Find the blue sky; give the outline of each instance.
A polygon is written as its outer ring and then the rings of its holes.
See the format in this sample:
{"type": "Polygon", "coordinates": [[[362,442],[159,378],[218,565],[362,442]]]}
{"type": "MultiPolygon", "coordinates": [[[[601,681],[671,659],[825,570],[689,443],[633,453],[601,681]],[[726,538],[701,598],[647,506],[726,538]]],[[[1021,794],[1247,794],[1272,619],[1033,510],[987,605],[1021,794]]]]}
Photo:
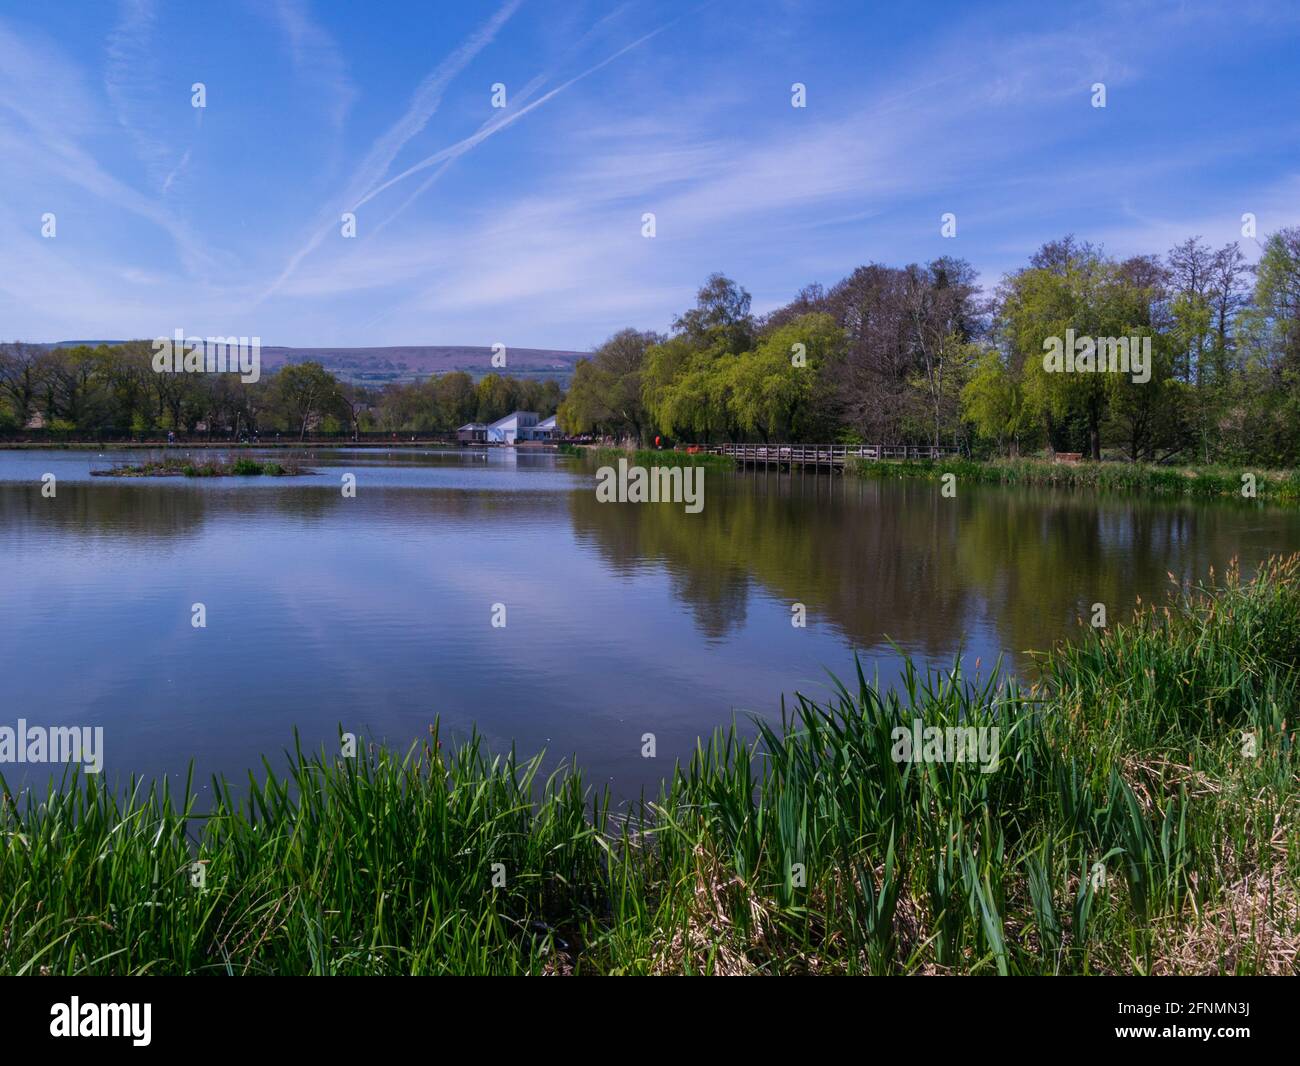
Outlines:
{"type": "Polygon", "coordinates": [[[1045,240],[1071,231],[1118,254],[1164,250],[1193,233],[1217,243],[1239,238],[1242,213],[1256,213],[1260,234],[1300,222],[1300,5],[1290,2],[891,4],[738,0],[705,3],[506,0],[366,4],[320,0],[49,2],[0,5],[0,337],[42,341],[189,334],[258,335],[266,345],[464,344],[588,348],[623,326],[664,329],[709,273],[721,269],[748,287],[759,311],[781,305],[807,282],[831,283],[867,261],[901,264],[953,253],[971,260],[989,285],[1045,240]],[[942,213],[957,215],[957,237],[940,237],[942,213]],[[1091,107],[1092,83],[1106,83],[1107,107],[1091,107]],[[356,212],[357,237],[340,235],[344,211],[356,212]],[[792,83],[807,85],[807,107],[791,107],[792,83]],[[206,108],[191,107],[192,83],[206,85],[206,108]],[[493,83],[505,84],[507,108],[492,108],[493,83]],[[656,237],[642,237],[643,213],[656,214],[656,237]],[[56,215],[56,237],[40,235],[45,213],[56,215]]]}

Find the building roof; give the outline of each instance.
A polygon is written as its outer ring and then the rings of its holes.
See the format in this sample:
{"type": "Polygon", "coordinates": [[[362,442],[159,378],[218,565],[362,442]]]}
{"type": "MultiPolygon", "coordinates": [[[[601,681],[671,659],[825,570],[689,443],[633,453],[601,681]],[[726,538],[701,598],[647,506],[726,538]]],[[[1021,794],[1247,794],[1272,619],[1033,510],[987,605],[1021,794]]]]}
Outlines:
{"type": "Polygon", "coordinates": [[[524,415],[531,415],[536,418],[536,412],[516,410],[492,423],[486,428],[496,428],[501,426],[524,415]]]}
{"type": "Polygon", "coordinates": [[[557,428],[557,416],[553,414],[547,418],[542,420],[538,423],[536,429],[557,428]]]}
{"type": "Polygon", "coordinates": [[[458,427],[458,431],[485,429],[488,428],[485,423],[473,422],[458,427]]]}

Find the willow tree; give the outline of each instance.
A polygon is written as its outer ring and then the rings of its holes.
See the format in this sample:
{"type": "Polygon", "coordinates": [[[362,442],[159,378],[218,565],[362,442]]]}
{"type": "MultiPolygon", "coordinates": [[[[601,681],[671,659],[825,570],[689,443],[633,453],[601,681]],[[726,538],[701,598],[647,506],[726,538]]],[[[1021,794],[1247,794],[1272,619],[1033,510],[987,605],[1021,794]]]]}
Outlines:
{"type": "Polygon", "coordinates": [[[734,381],[729,397],[737,426],[746,433],[760,435],[764,440],[799,441],[832,437],[835,427],[834,396],[828,371],[844,357],[845,332],[826,314],[806,314],[768,332],[753,350],[738,355],[733,369],[734,381]]]}
{"type": "MultiPolygon", "coordinates": [[[[1040,414],[1049,443],[1055,448],[1066,439],[1070,422],[1082,425],[1086,454],[1095,461],[1101,458],[1102,432],[1118,390],[1126,387],[1115,372],[1063,370],[1045,362],[1045,352],[1068,348],[1070,340],[1124,338],[1152,333],[1152,308],[1159,302],[1158,273],[1153,260],[1142,258],[1119,263],[1089,245],[1077,245],[1068,240],[1045,246],[1027,268],[1007,277],[1000,292],[999,322],[1014,365],[1020,368],[1027,403],[1040,414]]],[[[1132,383],[1142,389],[1151,383],[1132,383]]]]}
{"type": "Polygon", "coordinates": [[[643,440],[648,423],[648,417],[642,397],[642,373],[647,351],[661,339],[654,332],[625,329],[613,335],[595,350],[590,358],[578,361],[568,392],[558,411],[560,424],[570,433],[598,432],[643,440]]]}
{"type": "Polygon", "coordinates": [[[998,351],[986,351],[976,362],[973,370],[961,393],[961,415],[972,423],[979,436],[994,443],[997,449],[1015,458],[1032,437],[1036,429],[1036,420],[1033,412],[1025,400],[1024,391],[1018,376],[1008,368],[998,351]]]}

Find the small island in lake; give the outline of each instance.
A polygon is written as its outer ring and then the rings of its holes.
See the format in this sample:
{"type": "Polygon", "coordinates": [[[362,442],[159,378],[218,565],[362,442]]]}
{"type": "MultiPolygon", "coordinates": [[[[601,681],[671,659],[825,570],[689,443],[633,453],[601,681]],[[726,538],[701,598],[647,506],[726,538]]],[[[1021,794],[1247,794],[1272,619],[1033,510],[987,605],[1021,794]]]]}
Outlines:
{"type": "Polygon", "coordinates": [[[292,459],[260,461],[244,457],[232,460],[222,458],[197,460],[190,458],[168,458],[138,464],[118,464],[106,470],[91,471],[92,476],[115,477],[169,477],[173,476],[196,477],[254,476],[300,476],[315,473],[292,459]]]}

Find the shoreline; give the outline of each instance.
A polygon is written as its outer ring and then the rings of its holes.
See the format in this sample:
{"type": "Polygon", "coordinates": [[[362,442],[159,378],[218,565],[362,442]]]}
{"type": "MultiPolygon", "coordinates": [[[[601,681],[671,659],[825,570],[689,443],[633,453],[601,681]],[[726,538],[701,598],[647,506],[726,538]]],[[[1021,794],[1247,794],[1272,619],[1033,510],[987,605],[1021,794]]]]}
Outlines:
{"type": "MultiPolygon", "coordinates": [[[[842,474],[865,478],[908,478],[936,481],[951,473],[960,482],[1035,487],[1128,495],[1150,494],[1163,498],[1210,499],[1214,498],[1288,505],[1300,504],[1300,470],[1213,466],[1133,464],[1115,461],[1062,463],[1040,458],[975,460],[971,459],[893,459],[869,460],[849,456],[842,474]],[[1246,477],[1253,478],[1251,496],[1242,495],[1246,477]]],[[[440,440],[398,440],[388,441],[357,441],[173,442],[30,442],[0,441],[0,450],[141,451],[213,451],[402,449],[456,452],[499,449],[586,457],[597,462],[625,458],[644,466],[664,465],[699,466],[725,472],[750,472],[726,456],[666,449],[627,448],[589,444],[463,445],[440,440]]]]}
{"type": "MultiPolygon", "coordinates": [[[[842,475],[864,478],[908,478],[937,481],[952,473],[957,483],[965,482],[1097,492],[1126,496],[1149,494],[1165,498],[1208,499],[1215,498],[1289,505],[1300,503],[1300,470],[1251,469],[1244,467],[1132,464],[1112,461],[1067,463],[1038,458],[1006,460],[938,459],[892,459],[870,460],[850,455],[845,461],[842,475]],[[1243,495],[1248,479],[1251,496],[1243,495]]],[[[690,453],[674,450],[626,449],[608,446],[584,446],[570,449],[568,454],[585,454],[597,462],[623,457],[645,466],[672,462],[740,473],[763,473],[762,468],[747,469],[729,457],[707,453],[690,453]]],[[[811,476],[837,476],[821,470],[811,476]]]]}
{"type": "Polygon", "coordinates": [[[939,460],[891,460],[871,461],[850,458],[844,472],[860,477],[909,477],[936,481],[952,473],[958,485],[965,480],[979,483],[1104,492],[1126,495],[1150,494],[1175,498],[1236,498],[1244,502],[1261,501],[1286,504],[1300,503],[1300,470],[1287,471],[1230,467],[1158,466],[1112,462],[1066,464],[1042,459],[993,460],[943,459],[939,460]],[[1254,495],[1242,494],[1248,486],[1254,495]]]}

